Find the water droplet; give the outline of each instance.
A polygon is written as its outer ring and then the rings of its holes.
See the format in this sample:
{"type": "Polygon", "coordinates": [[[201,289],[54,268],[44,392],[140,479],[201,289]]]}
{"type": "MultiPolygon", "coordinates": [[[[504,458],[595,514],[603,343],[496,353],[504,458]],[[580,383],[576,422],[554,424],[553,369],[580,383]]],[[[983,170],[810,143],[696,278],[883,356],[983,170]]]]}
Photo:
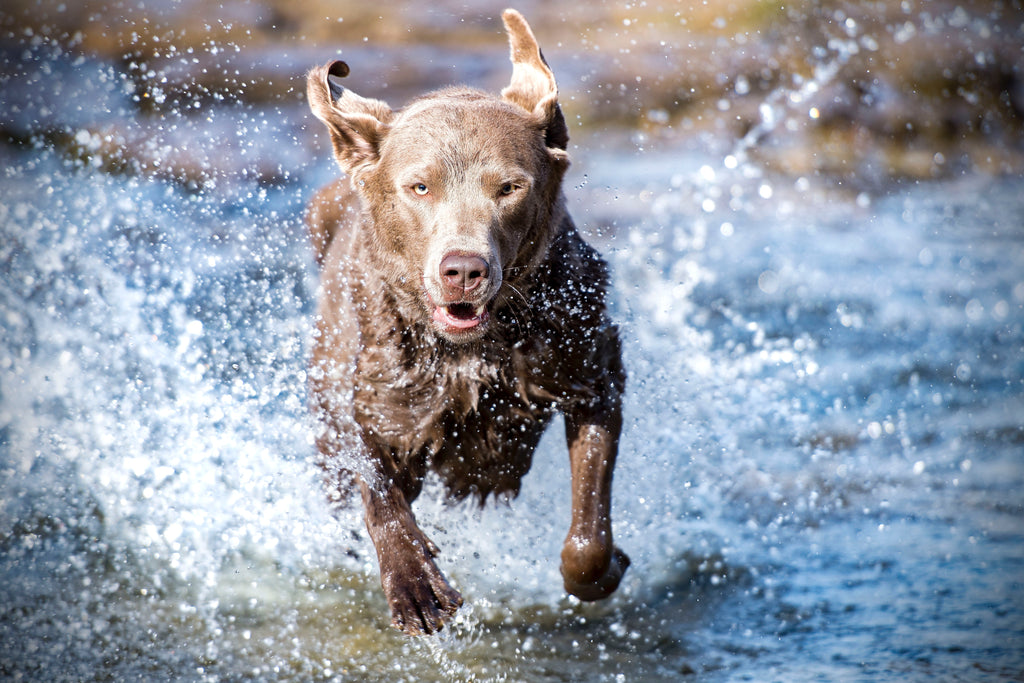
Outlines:
{"type": "Polygon", "coordinates": [[[977,322],[984,316],[984,305],[977,299],[970,299],[965,306],[965,313],[968,319],[972,322],[977,322]]]}
{"type": "Polygon", "coordinates": [[[961,362],[957,367],[955,371],[956,378],[960,381],[963,382],[970,380],[972,372],[970,365],[965,362],[961,362]]]}
{"type": "Polygon", "coordinates": [[[773,294],[778,290],[779,286],[777,274],[771,270],[765,270],[758,276],[758,286],[761,291],[767,294],[773,294]]]}

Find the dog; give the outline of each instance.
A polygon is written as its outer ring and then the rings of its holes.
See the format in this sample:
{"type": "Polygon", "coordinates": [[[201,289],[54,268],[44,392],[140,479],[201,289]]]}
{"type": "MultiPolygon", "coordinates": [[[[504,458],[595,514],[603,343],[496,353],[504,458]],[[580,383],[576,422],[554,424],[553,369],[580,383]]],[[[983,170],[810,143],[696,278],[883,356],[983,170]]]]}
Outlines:
{"type": "Polygon", "coordinates": [[[327,126],[335,158],[345,175],[316,194],[306,216],[322,279],[309,375],[311,404],[320,426],[316,444],[330,495],[337,500],[355,488],[362,494],[366,526],[378,556],[381,583],[394,627],[411,635],[437,633],[462,605],[462,595],[449,584],[436,562],[440,551],[418,526],[411,508],[429,470],[437,474],[452,499],[516,496],[542,433],[556,412],[563,414],[571,468],[571,516],[559,566],[567,592],[587,602],[614,593],[630,561],[613,543],[610,512],[613,471],[622,422],[621,405],[625,381],[618,332],[605,307],[609,267],[578,233],[566,209],[562,180],[568,166],[568,129],[558,102],[555,80],[525,19],[511,8],[503,13],[513,66],[510,84],[497,95],[455,86],[426,94],[396,112],[382,101],[361,97],[337,82],[350,73],[347,63],[334,61],[309,71],[306,91],[312,112],[327,126]]]}

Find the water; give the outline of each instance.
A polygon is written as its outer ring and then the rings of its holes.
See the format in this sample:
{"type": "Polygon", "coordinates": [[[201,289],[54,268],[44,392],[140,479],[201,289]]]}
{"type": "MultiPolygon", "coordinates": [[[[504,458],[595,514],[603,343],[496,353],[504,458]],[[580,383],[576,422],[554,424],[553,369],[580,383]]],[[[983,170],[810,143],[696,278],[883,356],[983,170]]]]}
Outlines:
{"type": "Polygon", "coordinates": [[[584,606],[561,594],[557,552],[568,521],[567,462],[558,424],[546,435],[519,500],[483,511],[441,503],[432,487],[417,504],[417,516],[442,550],[441,564],[467,598],[458,622],[439,638],[409,639],[391,631],[358,509],[330,515],[315,474],[303,376],[317,279],[300,220],[304,200],[335,172],[302,131],[303,103],[209,106],[196,115],[135,116],[129,91],[109,66],[84,60],[71,66],[42,54],[32,63],[107,111],[115,134],[136,135],[137,153],[120,158],[74,119],[83,107],[54,115],[69,128],[39,126],[21,147],[3,147],[0,219],[0,674],[8,680],[344,681],[1021,680],[1024,674],[1024,179],[970,173],[942,181],[855,188],[823,178],[772,175],[747,157],[748,144],[661,149],[625,131],[579,136],[567,189],[575,218],[611,260],[630,376],[626,425],[615,488],[615,534],[634,562],[620,591],[607,602],[584,606]]]}

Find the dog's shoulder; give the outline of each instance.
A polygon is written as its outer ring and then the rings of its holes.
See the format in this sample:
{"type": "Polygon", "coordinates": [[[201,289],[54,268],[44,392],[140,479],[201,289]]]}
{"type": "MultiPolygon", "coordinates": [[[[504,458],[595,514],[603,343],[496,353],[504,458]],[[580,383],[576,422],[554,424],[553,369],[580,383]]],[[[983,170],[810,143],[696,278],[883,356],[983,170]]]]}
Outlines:
{"type": "Polygon", "coordinates": [[[545,317],[559,323],[561,327],[575,327],[583,331],[606,324],[606,295],[610,281],[610,271],[607,261],[580,234],[568,216],[564,218],[565,226],[555,236],[537,273],[539,309],[545,317]]]}

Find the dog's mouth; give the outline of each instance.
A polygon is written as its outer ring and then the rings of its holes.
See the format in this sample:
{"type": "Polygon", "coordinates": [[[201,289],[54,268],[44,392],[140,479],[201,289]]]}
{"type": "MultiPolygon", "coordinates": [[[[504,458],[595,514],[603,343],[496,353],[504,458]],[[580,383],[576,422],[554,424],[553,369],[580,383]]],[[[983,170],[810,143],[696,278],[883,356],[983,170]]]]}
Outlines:
{"type": "Polygon", "coordinates": [[[455,334],[467,332],[482,326],[488,321],[490,316],[486,303],[477,305],[467,302],[459,302],[435,306],[433,313],[433,320],[437,323],[447,332],[455,334]]]}

